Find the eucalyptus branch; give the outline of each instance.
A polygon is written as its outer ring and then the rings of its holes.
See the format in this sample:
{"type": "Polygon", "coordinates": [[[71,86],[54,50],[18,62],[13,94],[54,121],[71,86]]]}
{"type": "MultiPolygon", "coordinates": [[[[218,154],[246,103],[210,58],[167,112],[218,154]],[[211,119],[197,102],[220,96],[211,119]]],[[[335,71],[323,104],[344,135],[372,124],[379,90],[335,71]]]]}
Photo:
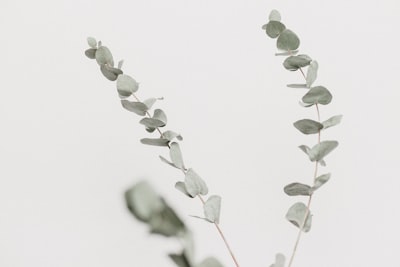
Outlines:
{"type": "MultiPolygon", "coordinates": [[[[312,86],[317,77],[318,65],[317,61],[305,54],[297,55],[300,44],[300,40],[296,34],[285,26],[281,21],[281,16],[278,11],[272,10],[269,16],[269,22],[262,27],[270,38],[277,38],[277,49],[285,51],[274,54],[278,56],[288,56],[283,63],[284,68],[290,71],[300,71],[305,80],[305,83],[293,84],[286,85],[291,88],[304,88],[309,91],[304,95],[300,104],[304,107],[316,106],[318,121],[307,119],[298,120],[292,125],[302,133],[307,135],[312,134],[317,134],[318,138],[318,143],[311,148],[305,145],[298,146],[302,151],[307,154],[311,162],[315,162],[313,182],[312,186],[296,182],[289,184],[284,187],[284,192],[290,196],[308,196],[308,200],[307,205],[301,202],[296,203],[290,207],[285,218],[299,229],[295,243],[289,262],[288,267],[291,267],[303,232],[308,232],[311,227],[311,213],[310,208],[314,192],[329,180],[331,175],[329,173],[318,176],[318,165],[326,166],[324,159],[328,154],[338,146],[338,141],[321,141],[321,131],[340,123],[342,116],[340,115],[334,116],[327,120],[321,123],[320,118],[319,105],[326,105],[330,103],[332,99],[331,93],[323,86],[312,86]],[[302,67],[308,67],[306,75],[302,67]]],[[[271,267],[283,267],[285,262],[285,257],[281,254],[277,254],[275,263],[271,267]]]]}
{"type": "MultiPolygon", "coordinates": [[[[168,147],[170,160],[160,156],[161,160],[169,165],[182,171],[184,175],[184,181],[178,181],[175,185],[176,188],[190,198],[198,197],[203,205],[204,213],[204,217],[197,217],[214,224],[236,266],[239,267],[238,262],[219,225],[220,210],[221,204],[221,197],[216,195],[211,195],[206,201],[201,197],[208,194],[208,188],[204,180],[191,168],[186,168],[184,164],[182,153],[178,142],[183,140],[181,135],[171,131],[162,132],[160,128],[166,126],[167,122],[167,117],[164,111],[160,109],[154,109],[153,117],[149,112],[157,99],[153,97],[142,102],[135,94],[139,88],[139,84],[129,75],[123,74],[122,67],[122,61],[119,62],[117,68],[114,67],[114,61],[110,50],[90,36],[87,40],[90,48],[84,52],[90,59],[96,59],[102,73],[108,80],[115,81],[118,93],[120,97],[123,108],[140,116],[144,117],[139,122],[145,126],[146,131],[151,133],[156,131],[160,134],[159,138],[144,138],[140,140],[143,144],[155,146],[168,147]],[[133,97],[136,101],[128,101],[129,97],[133,97]]],[[[174,227],[174,221],[179,229],[172,229],[165,230],[158,224],[163,224],[163,221],[157,221],[156,225],[149,223],[152,231],[168,236],[171,231],[178,232],[181,227],[181,221],[174,220],[169,227],[174,227]]],[[[192,267],[191,264],[182,265],[181,261],[190,262],[194,261],[184,254],[180,255],[186,259],[179,258],[180,262],[174,261],[178,266],[192,267]]],[[[158,205],[154,197],[152,203],[148,203],[148,199],[142,198],[139,191],[135,196],[139,195],[140,201],[146,203],[150,206],[158,205]]],[[[197,267],[218,267],[222,266],[214,261],[213,262],[201,265],[197,267]]],[[[136,209],[130,209],[136,218],[141,218],[136,209]]],[[[138,188],[147,192],[146,186],[138,188]]],[[[136,205],[133,203],[127,203],[131,207],[136,205]]],[[[143,209],[150,209],[146,205],[143,209]]],[[[159,217],[155,217],[159,220],[159,217]]]]}

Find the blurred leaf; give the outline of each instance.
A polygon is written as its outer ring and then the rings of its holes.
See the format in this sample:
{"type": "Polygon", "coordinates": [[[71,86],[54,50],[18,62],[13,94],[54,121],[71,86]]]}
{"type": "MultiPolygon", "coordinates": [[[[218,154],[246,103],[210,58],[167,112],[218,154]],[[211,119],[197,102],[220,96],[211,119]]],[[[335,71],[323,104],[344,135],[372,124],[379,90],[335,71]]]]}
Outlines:
{"type": "Polygon", "coordinates": [[[288,51],[295,50],[299,47],[300,43],[300,41],[296,34],[290,30],[289,29],[285,29],[279,36],[277,40],[277,48],[281,50],[288,51]]]}
{"type": "Polygon", "coordinates": [[[307,85],[305,84],[288,84],[287,87],[292,88],[307,88],[307,85]]]}
{"type": "Polygon", "coordinates": [[[312,191],[310,186],[304,184],[298,183],[293,183],[289,184],[284,187],[284,191],[287,195],[292,196],[298,196],[300,195],[307,196],[311,195],[312,191]]]}
{"type": "Polygon", "coordinates": [[[159,138],[144,138],[140,140],[142,144],[157,146],[168,146],[169,141],[167,139],[159,138]]]}
{"type": "Polygon", "coordinates": [[[291,51],[283,52],[275,53],[275,56],[289,56],[296,55],[298,52],[298,50],[295,50],[291,51]]]}
{"type": "Polygon", "coordinates": [[[280,11],[278,11],[274,9],[270,12],[269,16],[269,20],[272,21],[281,21],[281,16],[279,12],[280,11]]]}
{"type": "Polygon", "coordinates": [[[216,259],[212,257],[208,257],[210,258],[207,258],[200,263],[201,264],[196,265],[196,267],[223,267],[223,265],[216,259]]]}
{"type": "Polygon", "coordinates": [[[144,125],[153,131],[154,131],[153,129],[158,127],[162,127],[166,125],[164,122],[157,119],[151,118],[142,118],[144,119],[140,120],[140,123],[144,125]]]}
{"type": "Polygon", "coordinates": [[[323,129],[327,129],[328,128],[336,125],[340,123],[342,118],[342,115],[338,115],[334,116],[323,122],[322,121],[323,129]]]}
{"type": "Polygon", "coordinates": [[[183,160],[182,154],[178,143],[174,142],[173,141],[170,145],[170,157],[172,161],[172,162],[177,168],[181,169],[185,169],[184,165],[183,160]]]}
{"type": "Polygon", "coordinates": [[[318,68],[318,64],[317,61],[313,60],[312,62],[311,60],[310,66],[308,68],[306,77],[306,81],[307,87],[311,87],[311,86],[315,81],[317,77],[318,68]]]}
{"type": "Polygon", "coordinates": [[[138,102],[133,102],[126,100],[121,100],[121,103],[124,108],[129,111],[136,113],[137,115],[144,116],[146,115],[147,107],[144,103],[138,102]]]}
{"type": "Polygon", "coordinates": [[[303,228],[302,231],[307,232],[310,230],[311,226],[312,217],[309,211],[308,214],[307,214],[307,210],[308,210],[305,204],[300,202],[296,203],[290,207],[286,215],[286,219],[299,228],[303,228]],[[305,225],[303,226],[304,220],[306,216],[306,213],[307,215],[307,219],[305,225]]]}
{"type": "Polygon", "coordinates": [[[272,267],[284,267],[285,265],[285,256],[283,254],[279,253],[277,253],[275,257],[275,263],[269,266],[272,267]]]}
{"type": "Polygon", "coordinates": [[[170,254],[168,255],[175,264],[179,267],[192,267],[188,258],[183,251],[181,254],[170,254]]]}
{"type": "Polygon", "coordinates": [[[308,119],[303,119],[298,121],[297,121],[293,124],[295,128],[296,128],[301,132],[304,134],[314,134],[319,133],[319,132],[323,127],[324,126],[320,123],[316,121],[308,119]]]}
{"type": "Polygon", "coordinates": [[[311,58],[306,55],[299,55],[297,56],[291,56],[287,57],[283,63],[283,66],[288,70],[294,71],[298,70],[298,69],[309,65],[311,61],[311,58]]]}
{"type": "Polygon", "coordinates": [[[108,48],[104,46],[99,46],[95,54],[95,57],[98,64],[101,65],[107,64],[112,67],[114,66],[113,56],[108,48]]]}
{"type": "Polygon", "coordinates": [[[141,181],[134,186],[125,193],[125,198],[128,208],[135,217],[139,220],[143,222],[149,222],[153,215],[160,212],[165,208],[165,204],[150,185],[146,181],[141,181]]]}
{"type": "Polygon", "coordinates": [[[200,194],[205,196],[208,192],[208,188],[206,184],[197,173],[195,173],[193,169],[190,168],[186,173],[185,176],[185,186],[188,193],[193,197],[194,197],[200,194]]]}
{"type": "Polygon", "coordinates": [[[164,127],[167,123],[167,118],[165,112],[160,109],[155,109],[154,112],[153,117],[151,118],[156,119],[163,122],[164,123],[164,127]]]}
{"type": "Polygon", "coordinates": [[[124,61],[125,60],[121,60],[119,61],[117,67],[118,65],[118,69],[122,69],[122,68],[124,61]]]}
{"type": "Polygon", "coordinates": [[[338,146],[338,142],[336,141],[322,141],[322,142],[316,145],[310,150],[309,155],[311,161],[319,161],[322,159],[332,151],[338,146]]]}
{"type": "Polygon", "coordinates": [[[204,205],[204,211],[205,217],[209,222],[216,223],[218,224],[219,222],[220,213],[221,205],[221,197],[216,195],[212,195],[214,196],[210,196],[204,205]]]}
{"type": "Polygon", "coordinates": [[[92,48],[97,48],[97,42],[95,38],[91,37],[87,37],[87,41],[88,45],[92,48]]]}
{"type": "Polygon", "coordinates": [[[169,140],[170,141],[171,141],[176,138],[177,140],[182,141],[183,139],[181,135],[175,132],[168,130],[164,132],[163,133],[163,137],[169,140]]]}
{"type": "Polygon", "coordinates": [[[191,196],[188,192],[187,190],[184,182],[178,181],[177,183],[176,181],[175,188],[180,191],[184,194],[191,198],[192,198],[195,196],[191,196]]]}
{"type": "Polygon", "coordinates": [[[326,105],[330,103],[332,99],[332,95],[331,94],[325,87],[321,86],[315,86],[317,87],[313,87],[303,96],[302,101],[307,104],[319,104],[326,105]]]}
{"type": "Polygon", "coordinates": [[[320,165],[325,167],[326,165],[326,163],[322,158],[319,162],[320,165]]]}
{"type": "Polygon", "coordinates": [[[168,237],[173,236],[177,236],[186,230],[184,224],[171,207],[164,203],[164,209],[160,212],[153,215],[149,223],[151,229],[151,233],[155,234],[159,234],[168,237]]]}
{"type": "Polygon", "coordinates": [[[272,38],[277,38],[285,29],[286,28],[285,25],[278,21],[270,21],[265,25],[264,24],[263,29],[265,29],[268,36],[272,38]]]}
{"type": "Polygon", "coordinates": [[[85,54],[88,58],[92,59],[95,59],[96,50],[98,49],[93,48],[89,48],[91,49],[87,49],[85,52],[85,54]]]}
{"type": "Polygon", "coordinates": [[[113,81],[117,80],[117,77],[123,73],[120,69],[114,68],[107,65],[102,65],[101,64],[100,69],[102,73],[108,80],[113,81]]]}
{"type": "Polygon", "coordinates": [[[323,185],[330,179],[331,175],[330,173],[326,173],[328,174],[324,174],[317,177],[314,182],[314,186],[311,189],[314,191],[321,187],[323,185]]]}
{"type": "Polygon", "coordinates": [[[124,75],[119,75],[117,81],[117,89],[119,94],[121,98],[125,98],[131,96],[132,94],[133,93],[137,91],[139,87],[139,84],[133,78],[128,75],[122,74],[124,75]]]}
{"type": "Polygon", "coordinates": [[[309,155],[310,150],[311,150],[308,146],[304,145],[300,145],[299,147],[302,151],[308,155],[309,155]]]}

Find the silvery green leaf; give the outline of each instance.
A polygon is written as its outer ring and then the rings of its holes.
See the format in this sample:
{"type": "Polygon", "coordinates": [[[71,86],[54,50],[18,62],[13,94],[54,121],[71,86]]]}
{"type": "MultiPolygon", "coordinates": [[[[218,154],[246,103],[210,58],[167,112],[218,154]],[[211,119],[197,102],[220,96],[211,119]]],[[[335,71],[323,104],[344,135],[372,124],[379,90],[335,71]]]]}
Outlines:
{"type": "Polygon", "coordinates": [[[143,144],[157,146],[168,146],[169,141],[167,139],[159,138],[144,138],[139,141],[143,144]]]}
{"type": "Polygon", "coordinates": [[[156,129],[157,128],[149,127],[146,126],[145,129],[147,132],[151,133],[155,131],[156,129]]]}
{"type": "Polygon", "coordinates": [[[170,157],[172,162],[177,168],[181,169],[185,169],[184,165],[183,160],[182,154],[178,143],[174,142],[173,141],[170,145],[170,157]]]}
{"type": "Polygon", "coordinates": [[[285,256],[283,254],[279,253],[277,253],[275,257],[275,263],[269,266],[272,267],[284,267],[285,265],[285,256]]]}
{"type": "Polygon", "coordinates": [[[187,190],[184,182],[179,181],[175,184],[175,188],[180,191],[187,196],[191,198],[192,198],[194,197],[190,195],[187,190]]]}
{"type": "Polygon", "coordinates": [[[167,117],[165,113],[160,109],[156,109],[155,108],[154,113],[152,118],[163,122],[164,123],[164,127],[167,123],[167,117]]]}
{"type": "Polygon", "coordinates": [[[88,58],[92,59],[95,59],[96,50],[98,49],[93,48],[89,48],[91,49],[87,49],[85,52],[85,54],[88,58]]]}
{"type": "Polygon", "coordinates": [[[113,81],[117,80],[118,76],[124,73],[119,69],[111,67],[107,65],[104,64],[100,66],[100,69],[102,73],[108,80],[113,81]]]}
{"type": "Polygon", "coordinates": [[[290,30],[289,29],[285,29],[279,36],[277,40],[277,48],[281,50],[288,51],[297,50],[300,44],[300,41],[296,34],[290,30]]]}
{"type": "Polygon", "coordinates": [[[166,125],[163,121],[157,119],[151,118],[142,118],[144,119],[140,120],[140,123],[144,125],[153,131],[154,131],[153,129],[158,127],[162,127],[166,125]]]}
{"type": "Polygon", "coordinates": [[[190,261],[184,252],[180,253],[182,254],[170,254],[168,255],[175,264],[179,267],[192,267],[192,264],[191,266],[190,261]]]}
{"type": "Polygon", "coordinates": [[[330,103],[332,99],[332,95],[331,94],[325,87],[321,86],[315,86],[317,87],[313,87],[303,96],[302,101],[307,104],[319,104],[326,105],[330,103]]]}
{"type": "Polygon", "coordinates": [[[326,162],[322,159],[319,161],[318,161],[321,166],[325,167],[326,166],[326,162]]]}
{"type": "Polygon", "coordinates": [[[321,187],[323,185],[330,179],[331,175],[330,173],[326,173],[328,174],[324,174],[317,177],[314,182],[314,186],[311,189],[314,191],[321,187]]]}
{"type": "Polygon", "coordinates": [[[310,107],[314,105],[315,104],[307,104],[300,101],[299,104],[303,107],[310,107]]]}
{"type": "Polygon", "coordinates": [[[274,9],[270,12],[269,16],[269,20],[272,21],[281,21],[281,16],[279,12],[280,11],[278,11],[274,9]]]}
{"type": "Polygon", "coordinates": [[[300,145],[299,147],[302,151],[308,155],[309,155],[310,150],[311,150],[308,146],[304,145],[300,145]]]}
{"type": "Polygon", "coordinates": [[[298,52],[298,50],[292,50],[294,51],[289,51],[285,52],[275,53],[275,56],[287,56],[296,55],[298,52]]]}
{"type": "Polygon", "coordinates": [[[298,121],[297,121],[293,124],[295,128],[296,128],[301,132],[304,134],[314,134],[319,133],[319,132],[323,127],[324,126],[320,123],[316,121],[308,119],[303,119],[298,121]]]}
{"type": "Polygon", "coordinates": [[[88,45],[92,48],[97,48],[97,42],[95,38],[91,37],[87,37],[87,41],[88,45]]]}
{"type": "Polygon", "coordinates": [[[312,83],[313,84],[317,77],[318,68],[318,64],[317,61],[313,60],[312,62],[311,60],[310,66],[308,68],[306,77],[306,81],[307,87],[311,87],[312,83]]]}
{"type": "MultiPolygon", "coordinates": [[[[180,219],[172,208],[165,204],[165,208],[161,210],[161,212],[153,214],[153,215],[148,223],[153,234],[159,234],[168,237],[175,236],[179,236],[186,231],[184,223],[180,219]]],[[[162,200],[164,203],[166,201],[162,200]]]]}
{"type": "Polygon", "coordinates": [[[216,223],[218,224],[219,222],[220,213],[221,205],[221,197],[216,195],[212,195],[214,196],[210,196],[204,205],[204,213],[205,217],[209,222],[216,223]]]}
{"type": "Polygon", "coordinates": [[[130,189],[125,193],[125,198],[127,206],[133,215],[139,220],[143,222],[149,222],[153,215],[162,211],[165,207],[164,203],[157,194],[151,186],[147,182],[143,181],[138,183],[130,189]]]}
{"type": "Polygon", "coordinates": [[[196,267],[223,267],[223,265],[216,259],[212,257],[208,257],[210,258],[207,258],[200,263],[201,264],[196,265],[196,267]]]}
{"type": "Polygon", "coordinates": [[[171,141],[176,138],[177,140],[182,141],[183,139],[181,135],[175,132],[168,130],[164,132],[163,133],[163,137],[169,140],[170,141],[171,141]]]}
{"type": "Polygon", "coordinates": [[[302,228],[302,231],[307,232],[310,230],[311,226],[312,217],[305,204],[300,202],[296,203],[290,207],[286,215],[286,219],[299,228],[302,228]],[[307,218],[305,223],[304,224],[304,220],[306,216],[307,213],[307,218]]]}
{"type": "Polygon", "coordinates": [[[133,102],[126,100],[121,100],[121,103],[124,108],[129,111],[136,113],[137,115],[144,116],[146,115],[147,107],[144,103],[138,102],[133,102]]]}
{"type": "Polygon", "coordinates": [[[307,55],[300,55],[296,56],[290,56],[284,60],[283,65],[287,70],[294,71],[298,70],[298,69],[309,65],[311,61],[311,57],[310,59],[307,55]]]}
{"type": "Polygon", "coordinates": [[[194,197],[200,194],[205,196],[208,192],[208,188],[206,184],[202,178],[192,169],[191,168],[186,172],[185,177],[185,186],[188,193],[193,197],[194,197]]]}
{"type": "Polygon", "coordinates": [[[119,61],[117,67],[118,65],[118,69],[122,69],[122,68],[124,61],[125,60],[121,60],[119,61]]]}
{"type": "Polygon", "coordinates": [[[156,101],[158,99],[154,98],[150,98],[143,101],[143,103],[147,105],[146,106],[149,108],[147,109],[151,109],[153,105],[156,101]]]}
{"type": "Polygon", "coordinates": [[[116,84],[118,92],[121,98],[126,98],[132,95],[132,93],[136,92],[138,90],[139,86],[139,85],[131,76],[124,74],[118,76],[117,82],[116,84]]]}
{"type": "Polygon", "coordinates": [[[171,162],[165,158],[160,155],[159,157],[161,160],[163,162],[175,168],[180,169],[176,166],[171,162]]]}
{"type": "Polygon", "coordinates": [[[292,88],[307,88],[307,85],[305,84],[288,84],[287,87],[292,88]]]}
{"type": "Polygon", "coordinates": [[[312,191],[310,186],[304,184],[298,183],[293,183],[289,184],[284,187],[284,191],[287,195],[292,196],[298,196],[300,195],[307,196],[311,195],[312,191]]]}
{"type": "Polygon", "coordinates": [[[336,125],[340,123],[342,118],[342,115],[338,115],[334,116],[323,122],[322,121],[323,129],[327,129],[328,128],[336,125]]]}
{"type": "Polygon", "coordinates": [[[113,57],[110,51],[107,47],[103,46],[99,46],[97,50],[96,49],[95,57],[98,64],[101,65],[108,64],[108,65],[113,67],[114,65],[113,57]]]}
{"type": "Polygon", "coordinates": [[[319,161],[322,159],[332,151],[338,146],[338,142],[336,141],[322,141],[322,142],[316,145],[310,150],[309,155],[311,161],[319,161]]]}
{"type": "Polygon", "coordinates": [[[262,27],[265,28],[267,35],[272,38],[277,38],[285,29],[286,28],[284,24],[278,21],[270,21],[265,25],[262,27]]]}

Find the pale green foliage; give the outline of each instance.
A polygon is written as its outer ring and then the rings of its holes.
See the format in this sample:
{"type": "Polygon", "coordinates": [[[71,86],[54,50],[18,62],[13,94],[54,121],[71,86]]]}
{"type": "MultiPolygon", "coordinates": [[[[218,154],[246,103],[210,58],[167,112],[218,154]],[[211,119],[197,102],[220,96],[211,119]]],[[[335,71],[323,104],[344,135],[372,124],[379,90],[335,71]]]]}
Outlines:
{"type": "Polygon", "coordinates": [[[298,69],[309,65],[312,59],[309,56],[305,55],[299,55],[295,56],[290,56],[284,60],[283,65],[287,70],[295,71],[298,70],[298,69]]]}
{"type": "Polygon", "coordinates": [[[87,37],[87,41],[88,45],[92,48],[97,48],[97,42],[95,38],[91,37],[87,37]]]}
{"type": "Polygon", "coordinates": [[[185,169],[184,165],[183,160],[182,154],[178,143],[174,142],[170,144],[170,157],[173,165],[180,169],[185,169]]]}
{"type": "Polygon", "coordinates": [[[336,141],[323,141],[315,145],[309,152],[309,156],[311,161],[318,161],[322,159],[332,151],[338,146],[338,142],[336,141]]]}
{"type": "Polygon", "coordinates": [[[297,202],[290,207],[286,215],[286,219],[292,223],[294,225],[299,228],[302,228],[302,231],[307,232],[310,230],[311,226],[312,217],[306,206],[305,204],[301,202],[297,202]],[[307,218],[305,223],[303,226],[304,221],[307,213],[307,218]]]}
{"type": "Polygon", "coordinates": [[[214,196],[210,196],[204,205],[204,212],[205,218],[209,221],[213,223],[219,223],[220,212],[221,206],[221,198],[220,196],[212,195],[214,196]]]}
{"type": "Polygon", "coordinates": [[[332,99],[332,95],[331,94],[325,87],[321,86],[315,86],[317,87],[313,87],[303,96],[302,101],[307,104],[319,104],[326,105],[330,103],[332,99]]]}
{"type": "Polygon", "coordinates": [[[263,29],[265,29],[268,36],[272,38],[276,38],[286,29],[285,25],[278,21],[270,21],[269,23],[263,26],[263,29]]]}
{"type": "Polygon", "coordinates": [[[274,9],[270,12],[269,16],[269,20],[272,21],[281,21],[281,16],[279,12],[280,11],[278,11],[274,9]]]}
{"type": "Polygon", "coordinates": [[[334,116],[323,122],[322,123],[324,129],[326,129],[330,127],[334,126],[340,123],[342,118],[342,115],[337,115],[335,116],[334,116]]]}
{"type": "Polygon", "coordinates": [[[124,108],[129,111],[133,112],[138,115],[141,116],[145,116],[148,109],[148,108],[144,103],[140,102],[136,102],[125,100],[121,100],[121,103],[124,108]]]}
{"type": "Polygon", "coordinates": [[[306,83],[307,87],[310,88],[315,81],[317,77],[318,68],[318,64],[317,61],[314,60],[310,62],[310,65],[308,69],[307,68],[306,83]]]}
{"type": "Polygon", "coordinates": [[[155,146],[168,146],[169,141],[168,139],[160,138],[144,138],[139,141],[143,144],[155,146]]]}
{"type": "Polygon", "coordinates": [[[107,64],[111,66],[114,66],[113,56],[108,48],[104,46],[100,46],[96,51],[95,56],[95,58],[98,64],[101,65],[107,64]]]}
{"type": "Polygon", "coordinates": [[[295,128],[296,128],[301,132],[304,134],[317,134],[323,127],[324,126],[320,123],[316,121],[308,119],[303,119],[298,121],[297,121],[293,124],[295,128]]]}
{"type": "Polygon", "coordinates": [[[284,187],[284,191],[287,195],[292,196],[300,196],[298,195],[308,196],[312,194],[311,186],[299,183],[292,183],[290,184],[289,184],[284,187]]]}
{"type": "Polygon", "coordinates": [[[223,267],[223,265],[216,259],[212,257],[209,257],[204,260],[199,264],[195,267],[223,267]]]}
{"type": "Polygon", "coordinates": [[[121,98],[126,98],[130,96],[138,90],[139,86],[139,85],[131,76],[124,74],[118,76],[116,85],[117,87],[118,92],[121,98]]]}
{"type": "Polygon", "coordinates": [[[208,194],[208,188],[206,184],[202,178],[192,169],[191,168],[186,172],[185,177],[185,187],[187,191],[190,196],[194,197],[198,195],[204,195],[208,194]]]}
{"type": "Polygon", "coordinates": [[[296,34],[292,31],[288,29],[285,29],[279,36],[277,40],[277,48],[281,50],[288,51],[290,51],[298,49],[300,44],[300,41],[296,34]]]}
{"type": "Polygon", "coordinates": [[[324,174],[317,177],[314,182],[314,186],[312,188],[313,191],[317,190],[319,188],[326,183],[330,179],[331,175],[329,172],[328,174],[324,174]]]}
{"type": "Polygon", "coordinates": [[[277,253],[275,257],[275,263],[269,266],[272,267],[284,267],[285,265],[285,256],[283,254],[279,253],[277,253]]]}

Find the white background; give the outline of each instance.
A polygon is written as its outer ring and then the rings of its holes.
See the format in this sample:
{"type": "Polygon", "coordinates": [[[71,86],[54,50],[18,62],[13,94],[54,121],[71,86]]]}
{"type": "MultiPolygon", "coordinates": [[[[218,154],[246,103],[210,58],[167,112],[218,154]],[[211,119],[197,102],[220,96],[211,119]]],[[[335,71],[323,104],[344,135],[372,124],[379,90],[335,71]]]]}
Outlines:
{"type": "Polygon", "coordinates": [[[148,235],[146,227],[132,218],[125,208],[123,192],[140,179],[147,178],[178,211],[195,233],[198,260],[214,254],[227,266],[233,265],[213,225],[187,216],[203,214],[200,201],[189,199],[174,189],[174,182],[184,179],[181,173],[160,162],[158,154],[167,155],[167,149],[141,145],[139,139],[149,136],[138,122],[139,117],[121,108],[114,84],[102,76],[96,63],[84,56],[87,35],[96,37],[112,50],[116,60],[125,59],[124,71],[140,82],[139,98],[164,97],[156,106],[165,110],[169,119],[168,129],[180,132],[184,138],[181,146],[187,166],[192,167],[207,181],[211,193],[223,196],[221,225],[242,266],[270,266],[277,251],[289,256],[298,230],[283,219],[288,207],[297,199],[286,196],[282,189],[285,184],[295,181],[311,183],[314,166],[296,146],[303,144],[314,145],[317,137],[301,135],[291,124],[300,118],[316,118],[315,109],[305,109],[297,105],[305,90],[287,88],[285,84],[303,81],[299,73],[286,71],[281,64],[284,58],[275,56],[275,40],[269,39],[261,29],[271,9],[280,9],[284,23],[299,35],[301,42],[300,51],[319,61],[320,69],[317,84],[326,86],[335,97],[330,105],[321,107],[322,120],[337,114],[344,114],[342,124],[323,133],[322,138],[339,140],[340,146],[326,158],[328,166],[319,172],[332,172],[332,180],[317,192],[312,203],[313,223],[311,231],[303,236],[293,266],[328,267],[397,266],[400,236],[399,195],[399,70],[399,1],[229,1],[193,0],[33,1],[2,0],[0,6],[1,59],[0,72],[0,267],[174,266],[164,255],[179,250],[175,241],[148,235]]]}

